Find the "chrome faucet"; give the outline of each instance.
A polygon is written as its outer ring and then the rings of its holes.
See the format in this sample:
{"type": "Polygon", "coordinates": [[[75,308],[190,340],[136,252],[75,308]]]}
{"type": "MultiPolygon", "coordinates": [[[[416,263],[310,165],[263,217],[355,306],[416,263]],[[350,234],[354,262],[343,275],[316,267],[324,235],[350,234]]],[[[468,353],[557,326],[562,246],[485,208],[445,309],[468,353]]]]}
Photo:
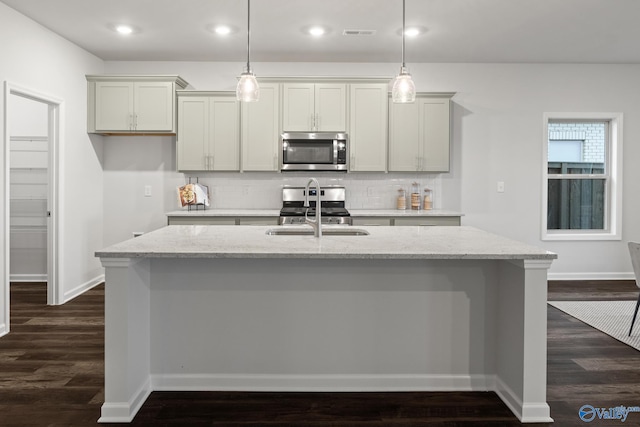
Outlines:
{"type": "Polygon", "coordinates": [[[304,207],[309,208],[309,200],[310,186],[312,183],[315,184],[316,190],[316,201],[315,220],[308,219],[308,211],[305,211],[305,223],[311,225],[314,230],[314,236],[318,238],[322,237],[321,222],[321,191],[319,183],[316,178],[310,178],[306,185],[304,194],[305,198],[304,207]]]}

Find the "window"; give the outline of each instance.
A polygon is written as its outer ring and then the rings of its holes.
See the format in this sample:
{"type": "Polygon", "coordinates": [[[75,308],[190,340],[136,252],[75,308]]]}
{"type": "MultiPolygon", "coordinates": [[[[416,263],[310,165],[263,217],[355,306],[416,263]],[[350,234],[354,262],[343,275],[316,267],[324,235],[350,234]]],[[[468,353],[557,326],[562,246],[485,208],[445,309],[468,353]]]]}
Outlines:
{"type": "Polygon", "coordinates": [[[621,192],[622,114],[591,114],[585,113],[567,114],[545,113],[544,176],[543,193],[542,240],[621,240],[621,192]]]}

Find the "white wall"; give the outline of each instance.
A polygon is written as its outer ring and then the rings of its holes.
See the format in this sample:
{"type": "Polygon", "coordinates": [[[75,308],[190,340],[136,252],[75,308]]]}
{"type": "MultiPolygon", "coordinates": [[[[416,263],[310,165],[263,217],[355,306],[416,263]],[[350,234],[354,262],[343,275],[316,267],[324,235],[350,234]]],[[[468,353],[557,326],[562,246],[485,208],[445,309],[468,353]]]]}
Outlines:
{"type": "Polygon", "coordinates": [[[146,232],[165,226],[167,221],[165,213],[176,208],[173,202],[177,201],[175,186],[183,182],[182,175],[175,172],[175,137],[160,136],[134,137],[122,136],[124,137],[105,137],[104,141],[104,244],[108,245],[131,238],[133,232],[146,232]],[[144,190],[147,185],[151,186],[151,197],[144,197],[144,190]]]}
{"type": "MultiPolygon", "coordinates": [[[[59,211],[61,229],[59,254],[63,261],[59,274],[59,282],[65,297],[69,298],[96,281],[102,274],[100,263],[92,254],[102,246],[103,200],[102,157],[101,138],[90,140],[86,132],[86,88],[85,73],[102,73],[104,65],[103,61],[56,35],[0,2],[0,38],[2,45],[0,60],[0,81],[10,83],[63,101],[62,138],[60,142],[61,192],[59,211]]],[[[6,213],[5,196],[0,199],[0,223],[4,224],[6,213]]],[[[6,318],[4,299],[0,304],[0,319],[6,318]]],[[[0,277],[4,277],[7,267],[3,263],[0,267],[0,277]]],[[[0,189],[5,187],[5,175],[0,176],[0,189]]],[[[0,119],[0,135],[4,135],[4,121],[0,119]]],[[[4,150],[0,155],[1,164],[5,165],[4,150]]],[[[0,117],[4,117],[4,105],[0,105],[0,117]]],[[[4,249],[7,237],[3,234],[2,239],[4,249]]]]}
{"type": "MultiPolygon", "coordinates": [[[[640,215],[640,201],[636,196],[640,173],[629,160],[640,157],[640,148],[636,142],[640,137],[637,75],[640,71],[638,65],[529,64],[409,64],[419,91],[455,92],[451,173],[426,178],[438,187],[438,208],[463,211],[463,224],[471,225],[546,248],[559,254],[559,258],[552,266],[550,278],[631,278],[631,267],[625,241],[640,239],[640,225],[635,220],[640,215]],[[546,142],[543,132],[543,112],[580,112],[624,112],[624,195],[623,241],[605,242],[544,242],[540,240],[542,177],[543,164],[542,147],[546,142]],[[505,181],[505,193],[496,193],[496,181],[505,181]]],[[[174,62],[105,62],[107,73],[134,73],[179,74],[190,83],[189,89],[208,90],[234,90],[237,75],[243,69],[240,63],[174,62]]],[[[256,63],[252,66],[258,76],[304,76],[308,75],[391,76],[397,72],[397,64],[256,63]]],[[[265,177],[248,174],[211,174],[214,181],[253,188],[265,177]]],[[[171,172],[157,170],[149,179],[174,185],[184,182],[184,176],[171,172]]],[[[379,175],[369,174],[363,178],[371,181],[362,187],[374,187],[406,175],[397,174],[379,175]]],[[[124,225],[106,217],[105,234],[125,235],[124,225]]],[[[158,145],[159,157],[168,160],[174,158],[172,141],[158,145]]],[[[124,179],[125,172],[109,171],[105,198],[110,199],[112,180],[124,179]]],[[[105,147],[105,157],[120,156],[123,142],[112,145],[109,141],[105,147]]],[[[165,210],[177,209],[173,187],[166,190],[165,210]]],[[[142,220],[155,227],[165,224],[159,215],[138,213],[154,220],[142,220]]],[[[268,175],[276,186],[281,183],[282,175],[268,175]]],[[[140,182],[134,191],[141,195],[140,182]]],[[[357,187],[358,181],[346,182],[357,187]]]]}

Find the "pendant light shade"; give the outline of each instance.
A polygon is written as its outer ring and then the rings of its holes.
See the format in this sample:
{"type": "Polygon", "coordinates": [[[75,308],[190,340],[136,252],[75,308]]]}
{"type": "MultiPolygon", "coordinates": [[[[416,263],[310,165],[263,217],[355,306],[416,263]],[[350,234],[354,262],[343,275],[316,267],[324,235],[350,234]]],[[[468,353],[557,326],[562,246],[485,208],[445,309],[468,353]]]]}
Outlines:
{"type": "Polygon", "coordinates": [[[259,97],[259,86],[255,76],[251,71],[246,71],[241,74],[236,90],[236,97],[238,101],[249,102],[253,102],[258,101],[259,97]]]}
{"type": "Polygon", "coordinates": [[[415,102],[416,93],[415,86],[411,76],[406,67],[405,62],[405,0],[403,0],[402,13],[403,11],[402,22],[402,63],[399,74],[394,78],[392,89],[392,101],[395,103],[410,103],[415,102]]]}
{"type": "Polygon", "coordinates": [[[406,67],[402,66],[398,75],[394,80],[392,90],[392,101],[395,103],[411,103],[415,101],[416,93],[415,85],[410,74],[407,71],[406,67]]]}
{"type": "Polygon", "coordinates": [[[249,102],[254,102],[259,100],[259,86],[255,76],[252,71],[250,65],[250,0],[247,0],[247,62],[245,70],[241,75],[236,88],[236,97],[238,101],[249,102]]]}

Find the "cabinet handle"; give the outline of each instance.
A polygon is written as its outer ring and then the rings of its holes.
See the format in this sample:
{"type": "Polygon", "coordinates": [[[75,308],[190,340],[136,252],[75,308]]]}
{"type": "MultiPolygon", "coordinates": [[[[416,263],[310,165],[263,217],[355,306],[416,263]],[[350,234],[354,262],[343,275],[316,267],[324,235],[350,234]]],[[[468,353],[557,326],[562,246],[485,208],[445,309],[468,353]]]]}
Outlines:
{"type": "Polygon", "coordinates": [[[356,170],[355,166],[356,164],[355,157],[353,154],[350,158],[350,168],[354,170],[356,170]]]}
{"type": "Polygon", "coordinates": [[[420,158],[421,157],[417,156],[415,158],[415,165],[416,171],[419,171],[420,169],[420,158]]]}
{"type": "Polygon", "coordinates": [[[137,113],[134,113],[134,130],[137,130],[138,117],[137,113]]]}
{"type": "Polygon", "coordinates": [[[133,115],[134,114],[130,113],[128,119],[129,117],[129,130],[132,131],[133,129],[133,115]]]}
{"type": "Polygon", "coordinates": [[[319,123],[320,125],[319,120],[320,120],[319,115],[317,112],[315,115],[315,130],[319,130],[319,123]]]}

